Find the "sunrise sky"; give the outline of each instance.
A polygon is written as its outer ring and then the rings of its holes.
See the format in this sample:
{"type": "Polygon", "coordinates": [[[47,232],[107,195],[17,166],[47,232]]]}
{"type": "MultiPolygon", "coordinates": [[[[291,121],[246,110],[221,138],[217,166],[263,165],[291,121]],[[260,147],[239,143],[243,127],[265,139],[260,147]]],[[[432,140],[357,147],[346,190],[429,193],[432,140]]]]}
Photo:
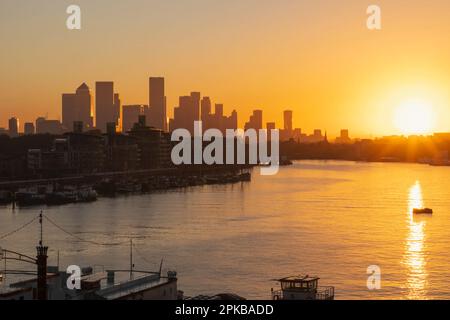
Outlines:
{"type": "Polygon", "coordinates": [[[211,97],[214,102],[224,103],[226,114],[236,107],[242,126],[254,108],[264,109],[264,122],[274,120],[282,126],[282,111],[288,108],[294,110],[294,125],[308,132],[318,127],[335,136],[341,128],[350,128],[352,136],[368,136],[414,132],[415,127],[402,123],[402,113],[410,107],[419,105],[419,118],[425,113],[428,126],[423,131],[450,131],[450,2],[446,0],[339,0],[134,0],[122,1],[100,0],[33,0],[1,0],[0,5],[0,127],[7,127],[7,119],[12,116],[20,117],[21,124],[47,114],[51,118],[61,118],[61,93],[73,91],[84,81],[93,89],[96,80],[113,80],[124,104],[148,104],[148,76],[165,76],[169,116],[180,96],[196,90],[211,97]],[[369,4],[379,4],[382,10],[382,31],[369,31],[366,27],[366,9],[369,4]],[[69,4],[79,4],[82,10],[82,31],[71,31],[66,28],[66,9],[69,4]]]}

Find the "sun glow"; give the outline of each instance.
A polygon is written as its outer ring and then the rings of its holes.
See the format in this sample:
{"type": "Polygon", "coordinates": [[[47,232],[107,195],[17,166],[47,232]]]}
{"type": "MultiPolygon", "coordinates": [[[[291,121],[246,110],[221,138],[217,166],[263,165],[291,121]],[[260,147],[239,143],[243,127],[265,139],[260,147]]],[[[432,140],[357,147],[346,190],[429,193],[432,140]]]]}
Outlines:
{"type": "Polygon", "coordinates": [[[433,131],[435,123],[435,115],[432,106],[428,103],[424,101],[418,100],[408,100],[401,104],[395,111],[395,117],[394,119],[396,128],[403,134],[407,135],[420,134],[429,134],[433,131]]]}

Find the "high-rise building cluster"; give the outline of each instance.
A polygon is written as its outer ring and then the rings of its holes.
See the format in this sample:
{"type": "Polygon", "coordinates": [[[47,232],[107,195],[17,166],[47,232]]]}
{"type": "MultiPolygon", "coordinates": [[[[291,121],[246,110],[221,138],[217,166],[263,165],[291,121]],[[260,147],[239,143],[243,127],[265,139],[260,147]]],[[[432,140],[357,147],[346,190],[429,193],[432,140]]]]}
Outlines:
{"type": "MultiPolygon", "coordinates": [[[[96,131],[102,133],[118,132],[129,133],[142,115],[146,117],[148,127],[160,130],[164,132],[172,132],[177,129],[186,129],[194,136],[194,121],[202,121],[203,132],[209,129],[218,129],[225,135],[227,129],[237,130],[238,126],[238,113],[234,109],[229,115],[225,115],[223,103],[213,103],[209,96],[202,96],[200,92],[192,92],[188,95],[179,97],[178,105],[174,109],[173,119],[168,119],[167,110],[167,100],[165,90],[165,79],[161,77],[150,77],[148,84],[148,104],[122,105],[120,97],[116,90],[112,81],[99,81],[95,83],[95,97],[86,83],[82,83],[73,93],[62,93],[62,121],[39,117],[35,123],[25,122],[23,131],[25,135],[49,133],[57,135],[66,132],[96,131]]],[[[317,128],[312,135],[303,134],[302,130],[293,126],[293,110],[285,110],[283,114],[284,127],[280,129],[280,138],[282,142],[292,140],[302,143],[314,143],[327,140],[327,135],[317,128]]],[[[264,128],[263,121],[263,110],[255,109],[244,126],[245,130],[252,129],[259,130],[264,128]]],[[[0,134],[8,134],[12,137],[20,136],[20,121],[15,116],[9,120],[9,126],[8,130],[0,128],[0,134]]],[[[341,130],[341,136],[336,139],[336,143],[352,143],[347,130],[341,130]]],[[[276,122],[266,122],[267,131],[276,129],[276,122]]]]}

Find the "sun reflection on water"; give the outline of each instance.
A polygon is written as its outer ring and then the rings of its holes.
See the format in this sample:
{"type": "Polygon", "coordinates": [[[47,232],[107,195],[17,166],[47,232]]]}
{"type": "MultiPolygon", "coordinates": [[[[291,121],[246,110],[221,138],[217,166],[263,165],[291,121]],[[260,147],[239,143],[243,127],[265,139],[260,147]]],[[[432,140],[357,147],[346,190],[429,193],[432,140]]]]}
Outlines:
{"type": "Polygon", "coordinates": [[[426,261],[424,251],[425,238],[426,238],[425,232],[426,220],[419,220],[414,216],[413,211],[414,208],[424,208],[421,185],[418,181],[409,189],[408,210],[408,225],[409,231],[405,247],[404,263],[407,268],[407,287],[409,291],[407,297],[409,299],[426,299],[427,293],[427,278],[426,261]]]}

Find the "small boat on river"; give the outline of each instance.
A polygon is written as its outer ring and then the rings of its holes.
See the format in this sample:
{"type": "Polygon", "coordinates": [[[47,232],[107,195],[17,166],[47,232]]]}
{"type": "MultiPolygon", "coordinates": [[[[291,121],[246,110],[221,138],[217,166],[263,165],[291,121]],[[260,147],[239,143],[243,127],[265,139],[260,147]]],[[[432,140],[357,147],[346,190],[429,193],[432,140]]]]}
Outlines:
{"type": "Polygon", "coordinates": [[[414,214],[433,214],[433,210],[429,208],[414,208],[413,211],[414,214]]]}

